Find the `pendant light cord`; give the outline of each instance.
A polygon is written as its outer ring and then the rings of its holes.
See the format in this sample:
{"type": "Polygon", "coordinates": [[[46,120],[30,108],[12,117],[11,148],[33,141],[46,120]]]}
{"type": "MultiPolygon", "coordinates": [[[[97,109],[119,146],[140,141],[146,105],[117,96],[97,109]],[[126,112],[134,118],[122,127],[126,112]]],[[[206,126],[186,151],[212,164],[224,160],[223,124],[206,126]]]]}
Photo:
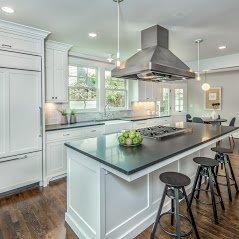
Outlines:
{"type": "Polygon", "coordinates": [[[198,40],[198,77],[200,77],[200,72],[199,74],[200,68],[200,61],[199,63],[200,59],[200,43],[198,40]]]}
{"type": "Polygon", "coordinates": [[[118,27],[117,32],[118,37],[117,48],[117,58],[119,61],[120,57],[120,4],[119,0],[117,2],[118,6],[117,4],[117,8],[118,12],[117,10],[118,16],[118,22],[117,29],[118,27]]]}

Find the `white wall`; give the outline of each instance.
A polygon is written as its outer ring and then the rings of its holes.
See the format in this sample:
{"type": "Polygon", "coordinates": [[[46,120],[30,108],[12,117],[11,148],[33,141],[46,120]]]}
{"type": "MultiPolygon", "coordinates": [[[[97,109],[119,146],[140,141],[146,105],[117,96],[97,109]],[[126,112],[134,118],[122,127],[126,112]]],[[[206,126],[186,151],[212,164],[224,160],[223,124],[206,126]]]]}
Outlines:
{"type": "MultiPolygon", "coordinates": [[[[207,80],[211,87],[222,87],[222,109],[218,112],[222,118],[230,119],[235,116],[237,118],[236,125],[239,125],[239,71],[228,71],[226,72],[211,73],[207,75],[207,80]]],[[[193,116],[206,116],[211,114],[211,110],[204,110],[204,93],[201,88],[202,83],[194,80],[188,80],[188,112],[193,116]]]]}

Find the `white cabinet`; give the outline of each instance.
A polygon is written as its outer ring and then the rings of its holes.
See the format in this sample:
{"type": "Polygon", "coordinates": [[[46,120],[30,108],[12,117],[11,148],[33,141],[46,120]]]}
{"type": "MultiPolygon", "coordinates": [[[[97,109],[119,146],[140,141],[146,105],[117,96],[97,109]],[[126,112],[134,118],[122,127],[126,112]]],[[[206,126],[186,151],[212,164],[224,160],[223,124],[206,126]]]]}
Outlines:
{"type": "Polygon", "coordinates": [[[132,80],[133,81],[129,81],[129,97],[130,101],[156,101],[160,100],[161,94],[161,84],[160,82],[144,81],[140,80],[136,81],[132,80]]]}
{"type": "Polygon", "coordinates": [[[46,44],[46,101],[49,102],[61,103],[69,101],[68,100],[68,52],[71,47],[71,45],[55,42],[51,41],[47,41],[46,44]]]}
{"type": "Polygon", "coordinates": [[[0,151],[0,158],[30,152],[42,150],[41,119],[41,72],[7,69],[1,69],[0,72],[1,85],[0,90],[0,120],[1,118],[0,127],[1,134],[0,151]]]}
{"type": "Polygon", "coordinates": [[[0,193],[1,193],[19,188],[28,185],[42,181],[42,153],[40,150],[39,152],[35,152],[21,155],[13,156],[5,158],[1,158],[0,161],[0,193]]]}
{"type": "Polygon", "coordinates": [[[104,125],[100,126],[85,127],[73,129],[64,130],[50,131],[46,133],[46,181],[48,182],[53,179],[59,178],[65,176],[66,172],[67,161],[66,154],[66,149],[64,145],[67,142],[73,140],[88,138],[94,137],[104,133],[104,125]]]}

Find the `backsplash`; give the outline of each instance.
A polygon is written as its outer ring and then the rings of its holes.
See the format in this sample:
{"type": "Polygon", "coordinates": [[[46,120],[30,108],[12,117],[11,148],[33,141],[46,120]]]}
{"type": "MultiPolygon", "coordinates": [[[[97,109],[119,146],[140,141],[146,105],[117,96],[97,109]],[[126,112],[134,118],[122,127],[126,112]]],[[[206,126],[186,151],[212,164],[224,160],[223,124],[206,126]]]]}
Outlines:
{"type": "Polygon", "coordinates": [[[134,117],[140,116],[144,116],[155,115],[157,113],[156,110],[156,103],[154,102],[132,102],[131,106],[132,110],[132,116],[136,116],[134,117]]]}
{"type": "MultiPolygon", "coordinates": [[[[59,110],[68,109],[68,104],[60,104],[50,103],[46,103],[45,106],[45,121],[46,125],[59,124],[61,123],[61,114],[57,111],[59,110]]],[[[104,113],[94,112],[85,112],[81,113],[77,113],[77,122],[81,122],[93,120],[102,119],[104,116],[105,118],[104,113]]],[[[132,115],[132,111],[130,110],[119,110],[117,111],[112,111],[106,112],[107,118],[118,118],[129,117],[132,115]]]]}

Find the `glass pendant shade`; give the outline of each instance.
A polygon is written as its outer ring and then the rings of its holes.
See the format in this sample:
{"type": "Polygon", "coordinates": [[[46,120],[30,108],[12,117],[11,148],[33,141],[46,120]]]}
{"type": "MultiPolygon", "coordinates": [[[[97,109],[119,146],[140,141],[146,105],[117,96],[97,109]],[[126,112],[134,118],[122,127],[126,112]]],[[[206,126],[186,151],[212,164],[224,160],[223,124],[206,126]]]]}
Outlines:
{"type": "Polygon", "coordinates": [[[204,91],[208,91],[210,89],[210,85],[208,83],[204,83],[202,86],[202,90],[204,91]]]}

